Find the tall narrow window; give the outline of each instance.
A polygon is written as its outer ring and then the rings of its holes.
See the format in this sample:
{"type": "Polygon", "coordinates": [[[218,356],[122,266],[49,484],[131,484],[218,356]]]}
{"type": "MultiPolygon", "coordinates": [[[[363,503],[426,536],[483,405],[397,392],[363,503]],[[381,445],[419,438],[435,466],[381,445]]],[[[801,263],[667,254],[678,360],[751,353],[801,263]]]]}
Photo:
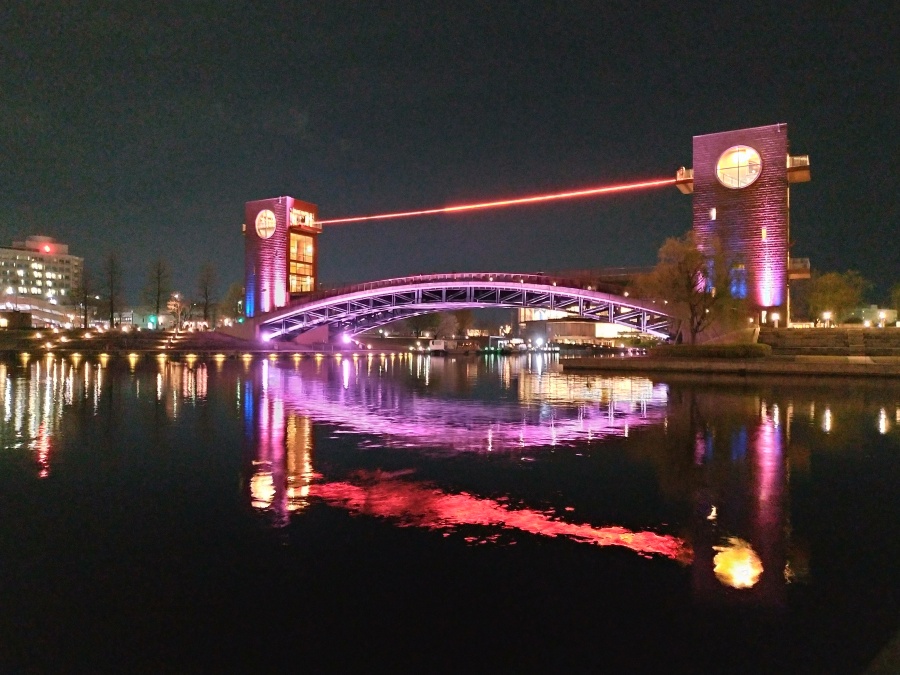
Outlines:
{"type": "Polygon", "coordinates": [[[299,233],[291,232],[289,246],[289,293],[296,293],[311,292],[315,286],[314,272],[313,272],[315,252],[313,237],[299,233]]]}

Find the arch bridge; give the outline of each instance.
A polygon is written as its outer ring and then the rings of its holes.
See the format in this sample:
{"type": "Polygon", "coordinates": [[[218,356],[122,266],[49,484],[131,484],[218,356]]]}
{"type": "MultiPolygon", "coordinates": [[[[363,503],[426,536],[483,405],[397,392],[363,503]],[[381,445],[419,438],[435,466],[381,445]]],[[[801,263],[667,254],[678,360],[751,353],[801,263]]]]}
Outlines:
{"type": "Polygon", "coordinates": [[[464,309],[502,308],[527,308],[563,311],[581,317],[628,327],[644,333],[664,338],[669,336],[670,317],[662,307],[651,301],[639,300],[621,294],[621,288],[614,286],[581,285],[575,280],[540,274],[484,273],[453,273],[412,276],[371,282],[314,293],[277,310],[250,320],[256,323],[256,333],[264,340],[288,339],[320,326],[327,325],[355,334],[415,315],[464,309]]]}

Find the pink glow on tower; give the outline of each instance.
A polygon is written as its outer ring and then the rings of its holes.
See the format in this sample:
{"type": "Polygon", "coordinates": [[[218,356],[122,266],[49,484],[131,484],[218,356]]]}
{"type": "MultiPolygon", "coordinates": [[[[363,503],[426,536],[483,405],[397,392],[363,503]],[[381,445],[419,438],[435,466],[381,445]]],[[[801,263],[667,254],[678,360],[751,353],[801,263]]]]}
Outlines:
{"type": "Polygon", "coordinates": [[[248,318],[287,306],[293,288],[311,290],[315,288],[317,269],[316,236],[321,229],[315,223],[317,206],[287,196],[246,202],[244,227],[245,245],[245,313],[248,318]]]}
{"type": "Polygon", "coordinates": [[[700,248],[707,251],[715,239],[719,241],[731,259],[732,291],[738,297],[746,297],[757,310],[772,310],[785,305],[787,301],[789,250],[789,183],[809,181],[809,158],[788,156],[787,124],[776,124],[767,126],[696,136],[693,140],[693,170],[679,173],[679,190],[693,194],[693,226],[700,248]],[[739,169],[732,163],[736,151],[754,159],[749,165],[739,169]]]}

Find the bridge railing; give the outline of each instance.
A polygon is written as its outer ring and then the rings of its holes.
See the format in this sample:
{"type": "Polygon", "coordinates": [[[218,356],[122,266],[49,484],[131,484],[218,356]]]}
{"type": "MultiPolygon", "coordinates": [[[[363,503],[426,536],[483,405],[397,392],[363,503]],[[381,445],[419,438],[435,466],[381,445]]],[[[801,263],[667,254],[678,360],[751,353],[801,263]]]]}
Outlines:
{"type": "Polygon", "coordinates": [[[596,282],[587,283],[582,279],[576,279],[544,274],[521,274],[500,272],[502,273],[449,273],[408,276],[361,283],[328,289],[321,289],[303,297],[296,302],[310,302],[337,296],[386,288],[432,282],[481,282],[490,283],[494,282],[530,284],[584,289],[616,294],[621,294],[622,286],[610,283],[596,282]]]}

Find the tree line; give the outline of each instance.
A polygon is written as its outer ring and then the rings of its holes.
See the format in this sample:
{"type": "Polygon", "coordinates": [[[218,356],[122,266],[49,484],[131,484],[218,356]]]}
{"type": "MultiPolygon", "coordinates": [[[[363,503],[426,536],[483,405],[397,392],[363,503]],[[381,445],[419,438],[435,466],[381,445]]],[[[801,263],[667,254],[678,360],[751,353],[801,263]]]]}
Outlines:
{"type": "MultiPolygon", "coordinates": [[[[165,259],[160,257],[151,261],[145,271],[145,282],[141,290],[141,301],[156,317],[157,326],[165,315],[171,315],[175,324],[180,325],[187,320],[201,320],[211,328],[221,319],[237,319],[243,316],[243,285],[237,282],[230,284],[223,295],[219,296],[219,281],[215,266],[208,262],[200,267],[195,287],[191,294],[184,294],[173,287],[171,267],[165,259]]],[[[118,325],[126,304],[124,288],[124,268],[118,253],[112,252],[107,255],[98,271],[94,272],[84,267],[80,283],[72,290],[72,299],[77,306],[84,325],[89,325],[91,317],[95,315],[109,321],[110,326],[118,325]]]]}
{"type": "MultiPolygon", "coordinates": [[[[702,251],[691,231],[681,237],[667,239],[659,250],[657,264],[651,271],[636,278],[628,291],[638,297],[665,303],[666,312],[682,322],[687,339],[693,344],[698,335],[716,322],[728,330],[744,327],[750,314],[747,300],[741,297],[740,281],[743,265],[716,240],[711,240],[702,251]]],[[[816,323],[827,317],[829,322],[842,323],[861,319],[854,316],[854,311],[863,306],[874,286],[857,271],[850,270],[843,272],[813,272],[808,282],[794,283],[791,288],[792,319],[816,323]]],[[[895,283],[889,293],[884,308],[900,311],[900,283],[895,283]]]]}

